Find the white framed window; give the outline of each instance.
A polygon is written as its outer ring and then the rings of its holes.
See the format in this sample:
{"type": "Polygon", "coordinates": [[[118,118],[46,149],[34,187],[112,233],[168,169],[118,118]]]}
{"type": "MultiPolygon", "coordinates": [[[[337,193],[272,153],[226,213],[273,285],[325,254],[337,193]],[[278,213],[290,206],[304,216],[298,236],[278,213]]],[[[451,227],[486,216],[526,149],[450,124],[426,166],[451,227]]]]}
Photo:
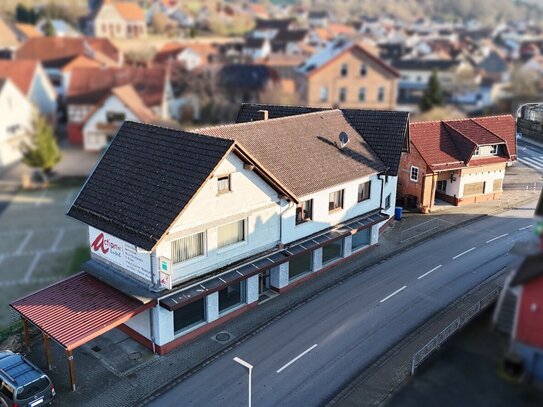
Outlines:
{"type": "Polygon", "coordinates": [[[238,221],[218,227],[218,248],[221,248],[244,241],[245,241],[246,237],[245,228],[246,223],[245,219],[243,219],[238,221]]]}
{"type": "Polygon", "coordinates": [[[341,65],[340,73],[342,77],[346,77],[348,74],[348,64],[345,63],[341,65]]]}
{"type": "Polygon", "coordinates": [[[491,147],[490,154],[493,155],[497,155],[498,153],[498,145],[492,145],[491,147]]]}
{"type": "Polygon", "coordinates": [[[371,185],[371,181],[369,181],[359,184],[358,189],[358,202],[361,202],[370,199],[371,185]]]}
{"type": "Polygon", "coordinates": [[[343,190],[336,191],[329,194],[329,212],[341,209],[343,208],[343,204],[344,190],[342,189],[343,190]]]}
{"type": "Polygon", "coordinates": [[[389,194],[385,199],[385,209],[389,209],[391,206],[391,194],[389,194]]]}
{"type": "Polygon", "coordinates": [[[322,102],[326,102],[328,99],[328,87],[324,86],[320,88],[320,101],[322,102]]]}
{"type": "Polygon", "coordinates": [[[384,102],[385,98],[385,88],[383,87],[379,87],[378,92],[378,97],[377,97],[379,102],[384,102]]]}
{"type": "Polygon", "coordinates": [[[311,220],[312,218],[312,209],[313,199],[303,201],[298,204],[296,210],[296,224],[300,224],[311,220]]]}
{"type": "Polygon", "coordinates": [[[341,87],[339,90],[339,102],[345,102],[347,99],[347,88],[345,87],[341,87]]]}
{"type": "Polygon", "coordinates": [[[366,76],[367,74],[367,65],[365,64],[361,64],[360,71],[360,75],[362,76],[366,76]]]}
{"type": "Polygon", "coordinates": [[[475,152],[474,150],[473,156],[476,157],[480,155],[480,148],[478,147],[476,147],[475,152]]]}
{"type": "Polygon", "coordinates": [[[205,251],[205,231],[185,237],[171,241],[171,256],[173,264],[180,263],[204,255],[205,251]]]}
{"type": "Polygon", "coordinates": [[[362,88],[359,88],[358,98],[359,102],[364,102],[366,99],[366,89],[364,87],[360,87],[362,88]]]}
{"type": "Polygon", "coordinates": [[[218,178],[217,181],[217,190],[219,194],[229,192],[231,191],[231,182],[230,175],[226,175],[228,176],[223,176],[218,178]]]}
{"type": "Polygon", "coordinates": [[[414,166],[411,166],[410,173],[410,180],[416,182],[418,181],[419,175],[419,168],[414,166]]]}

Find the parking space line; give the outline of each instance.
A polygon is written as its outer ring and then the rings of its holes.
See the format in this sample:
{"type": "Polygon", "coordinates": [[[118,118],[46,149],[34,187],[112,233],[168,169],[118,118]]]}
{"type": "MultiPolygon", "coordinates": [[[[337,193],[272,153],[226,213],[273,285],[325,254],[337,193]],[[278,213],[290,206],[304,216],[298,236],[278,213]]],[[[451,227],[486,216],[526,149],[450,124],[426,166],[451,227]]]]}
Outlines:
{"type": "Polygon", "coordinates": [[[521,228],[518,230],[524,230],[532,227],[534,225],[532,224],[529,225],[521,228]]]}
{"type": "Polygon", "coordinates": [[[28,269],[27,270],[23,279],[24,282],[28,282],[33,273],[36,266],[41,257],[42,253],[40,252],[38,252],[33,259],[28,269]]]}
{"type": "Polygon", "coordinates": [[[399,293],[405,289],[406,287],[407,289],[407,285],[406,285],[401,288],[397,290],[391,294],[381,300],[380,299],[380,303],[382,303],[386,301],[395,295],[399,293]]]}
{"type": "Polygon", "coordinates": [[[289,362],[276,371],[276,373],[279,373],[285,369],[298,360],[305,355],[318,346],[319,345],[315,344],[297,356],[289,362]]]}
{"type": "Polygon", "coordinates": [[[22,251],[28,242],[32,237],[34,233],[31,229],[27,233],[27,234],[21,243],[18,248],[15,252],[15,254],[19,255],[23,252],[22,251]]]}
{"type": "Polygon", "coordinates": [[[439,265],[437,266],[431,270],[418,277],[419,280],[425,277],[435,271],[442,267],[442,265],[439,265]]]}
{"type": "Polygon", "coordinates": [[[454,260],[472,251],[476,249],[476,247],[473,247],[459,254],[452,258],[454,260]]]}
{"type": "Polygon", "coordinates": [[[50,251],[55,252],[58,250],[58,246],[60,242],[63,237],[65,232],[64,228],[63,228],[61,229],[60,229],[57,235],[53,244],[50,249],[50,251]]]}
{"type": "Polygon", "coordinates": [[[487,241],[486,242],[486,243],[490,243],[497,240],[509,235],[509,233],[504,233],[506,234],[503,234],[487,241]]]}

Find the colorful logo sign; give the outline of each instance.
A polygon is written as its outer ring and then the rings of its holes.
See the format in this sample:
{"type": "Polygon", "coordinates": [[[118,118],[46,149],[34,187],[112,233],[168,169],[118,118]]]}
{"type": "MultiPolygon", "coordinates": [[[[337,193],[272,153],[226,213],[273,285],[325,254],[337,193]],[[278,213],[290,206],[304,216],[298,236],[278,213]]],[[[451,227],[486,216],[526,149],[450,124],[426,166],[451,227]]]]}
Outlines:
{"type": "Polygon", "coordinates": [[[91,245],[91,246],[96,253],[99,249],[100,250],[105,254],[109,253],[109,248],[105,246],[106,239],[105,241],[104,233],[100,233],[96,238],[91,245]]]}

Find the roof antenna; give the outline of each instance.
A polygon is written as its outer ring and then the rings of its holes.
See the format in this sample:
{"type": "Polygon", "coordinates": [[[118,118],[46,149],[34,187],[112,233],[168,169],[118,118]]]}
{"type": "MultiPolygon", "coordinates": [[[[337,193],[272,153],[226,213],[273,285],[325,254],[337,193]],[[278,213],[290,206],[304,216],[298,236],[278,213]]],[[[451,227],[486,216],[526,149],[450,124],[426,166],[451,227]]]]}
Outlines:
{"type": "Polygon", "coordinates": [[[339,144],[336,144],[340,150],[344,150],[343,149],[349,141],[349,136],[343,130],[339,135],[339,144]]]}

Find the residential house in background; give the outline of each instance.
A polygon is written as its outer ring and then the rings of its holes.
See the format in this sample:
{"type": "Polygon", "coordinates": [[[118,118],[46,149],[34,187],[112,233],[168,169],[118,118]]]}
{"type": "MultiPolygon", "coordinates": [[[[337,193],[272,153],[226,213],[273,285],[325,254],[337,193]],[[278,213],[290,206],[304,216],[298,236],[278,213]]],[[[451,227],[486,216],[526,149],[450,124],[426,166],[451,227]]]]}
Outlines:
{"type": "Polygon", "coordinates": [[[47,37],[36,37],[28,40],[17,49],[14,60],[39,60],[47,73],[57,93],[60,97],[64,97],[69,81],[69,72],[65,72],[64,69],[71,64],[82,65],[97,65],[107,67],[118,67],[122,65],[123,61],[123,53],[107,39],[101,39],[85,37],[77,38],[47,37]]]}
{"type": "Polygon", "coordinates": [[[14,163],[22,158],[21,149],[22,145],[29,142],[29,138],[36,112],[33,105],[15,83],[8,78],[4,78],[0,76],[0,113],[0,148],[0,168],[14,163]]]}
{"type": "Polygon", "coordinates": [[[31,24],[21,23],[15,23],[14,26],[14,30],[20,42],[24,42],[31,38],[38,37],[42,37],[43,35],[35,26],[31,24]]]}
{"type": "MultiPolygon", "coordinates": [[[[120,68],[91,68],[76,68],[71,73],[65,101],[67,108],[68,125],[67,130],[69,143],[76,144],[84,144],[83,129],[86,124],[90,114],[110,96],[113,89],[127,85],[131,85],[146,107],[151,110],[154,116],[166,119],[170,117],[170,108],[169,104],[173,96],[169,79],[163,67],[143,68],[126,67],[120,68]]],[[[127,95],[126,90],[122,95],[127,95]]]]}
{"type": "Polygon", "coordinates": [[[147,35],[147,29],[144,10],[135,2],[104,0],[101,6],[93,18],[93,28],[95,37],[104,38],[145,38],[147,35]]]}
{"type": "Polygon", "coordinates": [[[516,123],[512,116],[506,115],[459,120],[420,122],[410,124],[410,137],[411,147],[409,153],[402,156],[398,180],[398,195],[404,206],[418,208],[425,213],[434,211],[439,201],[454,205],[462,205],[500,198],[506,166],[516,160],[516,123]]]}
{"type": "Polygon", "coordinates": [[[307,16],[308,25],[312,28],[324,28],[328,25],[330,17],[329,12],[325,10],[310,10],[307,16]]]}
{"type": "Polygon", "coordinates": [[[158,120],[152,110],[146,106],[132,85],[128,84],[122,86],[116,87],[108,91],[107,95],[100,100],[86,116],[82,122],[83,148],[87,151],[100,151],[109,144],[119,129],[123,122],[127,120],[140,122],[153,123],[158,120]]]}
{"type": "Polygon", "coordinates": [[[9,60],[0,60],[0,77],[5,78],[9,78],[29,100],[33,103],[40,113],[52,122],[56,121],[57,105],[57,95],[51,82],[40,62],[36,60],[23,60],[19,61],[9,60]]]}
{"type": "Polygon", "coordinates": [[[298,93],[303,104],[326,107],[331,105],[344,108],[391,109],[396,108],[397,87],[399,75],[397,71],[361,45],[344,39],[339,39],[329,43],[323,50],[316,53],[299,66],[297,71],[300,76],[298,84],[298,93]]]}
{"type": "MultiPolygon", "coordinates": [[[[57,19],[48,20],[52,26],[56,37],[80,37],[81,33],[79,32],[67,22],[63,20],[57,19]]],[[[37,29],[42,35],[46,35],[45,31],[45,27],[48,22],[46,19],[43,19],[36,24],[37,29]]]]}
{"type": "Polygon", "coordinates": [[[232,64],[223,66],[217,73],[217,83],[220,89],[223,90],[229,101],[234,104],[245,103],[257,103],[262,101],[263,95],[275,92],[279,83],[279,78],[277,72],[268,66],[260,64],[232,64]]]}
{"type": "Polygon", "coordinates": [[[204,65],[217,62],[219,58],[219,49],[213,44],[192,42],[190,43],[182,43],[174,42],[165,44],[155,55],[153,59],[154,63],[159,63],[174,62],[181,63],[183,67],[189,71],[204,65]]]}
{"type": "Polygon", "coordinates": [[[0,17],[0,59],[11,59],[14,52],[20,44],[20,40],[17,35],[11,27],[0,17]]]}
{"type": "MultiPolygon", "coordinates": [[[[250,105],[238,115],[248,119],[245,123],[197,129],[190,132],[173,130],[131,122],[124,123],[70,209],[68,215],[88,225],[91,260],[82,266],[83,272],[40,291],[39,296],[46,300],[58,295],[59,290],[70,290],[65,306],[57,310],[60,320],[77,322],[64,324],[62,332],[78,330],[78,342],[56,337],[33,304],[35,293],[12,304],[13,308],[70,350],[100,335],[88,329],[86,315],[93,315],[92,323],[104,327],[103,332],[118,326],[139,342],[161,355],[255,306],[260,302],[298,284],[354,255],[363,256],[366,250],[378,243],[380,229],[391,219],[396,183],[386,175],[390,169],[341,110],[318,110],[306,114],[292,106],[289,117],[250,121],[254,106],[250,105]],[[106,290],[107,301],[125,304],[113,320],[108,313],[90,312],[96,306],[102,307],[103,302],[88,301],[106,290]],[[71,302],[88,311],[76,318],[71,302]],[[84,283],[85,293],[77,288],[84,283]],[[135,185],[139,193],[132,194],[135,185]]],[[[386,159],[398,162],[407,133],[408,115],[389,111],[386,129],[393,131],[374,140],[387,150],[386,159]]],[[[384,113],[361,111],[358,116],[358,124],[379,121],[384,113]]],[[[255,119],[264,117],[263,112],[256,112],[255,119]]],[[[285,110],[278,105],[273,114],[285,110]]]]}

